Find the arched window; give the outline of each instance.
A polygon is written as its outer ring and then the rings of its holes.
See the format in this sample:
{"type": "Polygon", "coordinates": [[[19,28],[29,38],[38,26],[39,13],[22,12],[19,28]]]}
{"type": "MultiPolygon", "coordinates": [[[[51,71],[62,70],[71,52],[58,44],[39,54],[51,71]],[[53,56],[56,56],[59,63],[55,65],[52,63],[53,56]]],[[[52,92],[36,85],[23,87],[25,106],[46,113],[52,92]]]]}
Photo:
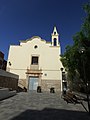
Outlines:
{"type": "Polygon", "coordinates": [[[54,46],[57,46],[57,40],[58,39],[54,38],[54,46]]]}

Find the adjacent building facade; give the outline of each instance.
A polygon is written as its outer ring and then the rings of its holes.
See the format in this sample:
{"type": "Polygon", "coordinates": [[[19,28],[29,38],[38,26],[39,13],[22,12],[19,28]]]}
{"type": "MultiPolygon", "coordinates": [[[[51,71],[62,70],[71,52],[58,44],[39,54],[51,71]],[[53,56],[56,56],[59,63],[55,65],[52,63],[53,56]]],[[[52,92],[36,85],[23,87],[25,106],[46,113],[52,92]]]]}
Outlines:
{"type": "Polygon", "coordinates": [[[6,70],[7,61],[5,60],[4,59],[4,53],[0,51],[0,69],[6,70]]]}
{"type": "Polygon", "coordinates": [[[20,41],[20,45],[10,45],[9,53],[8,56],[7,67],[7,71],[14,73],[18,75],[19,75],[19,87],[24,88],[24,87],[28,89],[26,90],[37,90],[37,87],[40,86],[41,86],[42,91],[49,91],[53,86],[55,89],[55,91],[62,91],[62,73],[61,68],[63,67],[61,62],[60,59],[61,49],[59,41],[59,35],[55,26],[53,32],[51,35],[51,42],[48,42],[44,40],[37,36],[35,36],[31,38],[26,40],[20,41]]]}
{"type": "Polygon", "coordinates": [[[19,76],[15,74],[10,73],[6,71],[7,63],[6,59],[5,61],[4,58],[4,53],[0,51],[0,88],[9,88],[13,90],[18,90],[18,82],[19,76]]]}

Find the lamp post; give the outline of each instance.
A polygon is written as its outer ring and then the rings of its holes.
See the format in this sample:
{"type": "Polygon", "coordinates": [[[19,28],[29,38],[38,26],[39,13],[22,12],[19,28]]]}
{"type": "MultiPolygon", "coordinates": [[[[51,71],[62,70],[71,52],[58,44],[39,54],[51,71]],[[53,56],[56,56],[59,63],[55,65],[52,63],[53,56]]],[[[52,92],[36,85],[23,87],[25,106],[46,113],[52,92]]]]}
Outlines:
{"type": "Polygon", "coordinates": [[[62,90],[63,94],[66,94],[67,84],[66,85],[66,81],[65,70],[63,73],[63,69],[65,68],[61,68],[62,76],[62,90]]]}
{"type": "Polygon", "coordinates": [[[88,86],[88,82],[86,76],[85,65],[85,61],[84,57],[86,56],[84,56],[86,49],[83,47],[81,47],[79,52],[82,54],[83,60],[82,58],[83,66],[83,70],[84,78],[86,89],[87,101],[88,107],[88,111],[90,115],[90,103],[89,99],[88,86]]]}
{"type": "Polygon", "coordinates": [[[61,90],[63,93],[63,83],[62,76],[63,68],[60,68],[61,72],[61,90]]]}

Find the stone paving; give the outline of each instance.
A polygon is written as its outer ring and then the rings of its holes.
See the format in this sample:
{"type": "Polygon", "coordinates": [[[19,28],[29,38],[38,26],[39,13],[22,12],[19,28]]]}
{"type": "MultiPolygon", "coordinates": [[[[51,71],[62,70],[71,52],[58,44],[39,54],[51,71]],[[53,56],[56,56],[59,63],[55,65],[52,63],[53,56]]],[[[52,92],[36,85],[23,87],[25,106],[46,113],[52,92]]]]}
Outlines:
{"type": "Polygon", "coordinates": [[[90,120],[90,116],[88,114],[84,109],[81,104],[75,104],[75,105],[70,103],[68,104],[61,98],[60,94],[52,93],[42,93],[30,92],[28,93],[22,92],[10,98],[6,99],[2,101],[0,101],[0,120],[82,120],[90,120]]]}

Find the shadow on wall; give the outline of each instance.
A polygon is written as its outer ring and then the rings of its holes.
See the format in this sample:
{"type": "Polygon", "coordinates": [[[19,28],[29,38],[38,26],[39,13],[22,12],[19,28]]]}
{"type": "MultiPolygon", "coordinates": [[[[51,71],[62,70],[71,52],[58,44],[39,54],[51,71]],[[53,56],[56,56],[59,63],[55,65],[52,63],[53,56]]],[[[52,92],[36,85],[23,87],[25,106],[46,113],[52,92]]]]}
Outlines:
{"type": "Polygon", "coordinates": [[[31,109],[24,111],[26,112],[23,112],[17,116],[11,119],[12,120],[90,120],[90,115],[89,117],[88,113],[79,111],[75,111],[60,109],[52,109],[46,108],[40,111],[38,110],[29,110],[31,109]]]}

